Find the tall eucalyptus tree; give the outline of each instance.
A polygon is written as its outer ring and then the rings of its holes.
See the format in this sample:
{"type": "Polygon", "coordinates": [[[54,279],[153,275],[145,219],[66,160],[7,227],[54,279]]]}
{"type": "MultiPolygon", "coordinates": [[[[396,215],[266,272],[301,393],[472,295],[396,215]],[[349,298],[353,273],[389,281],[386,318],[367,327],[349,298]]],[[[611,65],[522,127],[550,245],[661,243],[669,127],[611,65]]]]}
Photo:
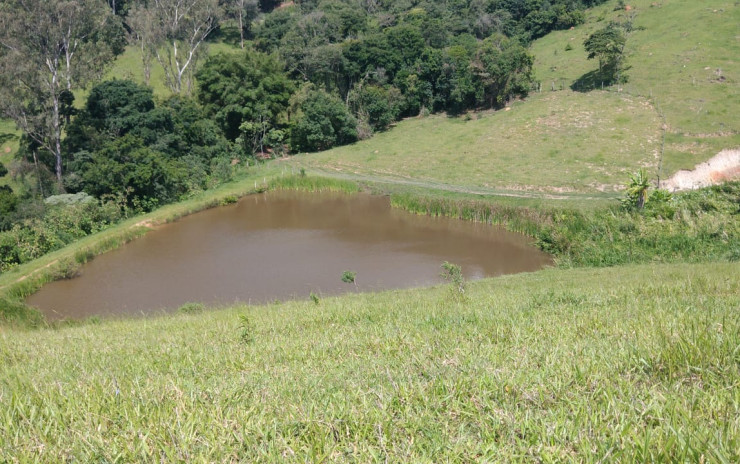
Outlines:
{"type": "Polygon", "coordinates": [[[102,31],[111,17],[111,10],[105,0],[3,0],[0,4],[0,110],[3,116],[13,119],[26,136],[42,149],[48,150],[54,157],[56,178],[61,186],[63,164],[61,144],[63,125],[68,119],[74,97],[72,92],[83,87],[93,79],[100,77],[104,66],[113,56],[112,48],[106,41],[102,31]]]}
{"type": "Polygon", "coordinates": [[[164,70],[165,82],[173,93],[179,94],[184,91],[190,92],[192,85],[192,75],[206,39],[217,26],[223,12],[218,0],[149,0],[132,9],[129,14],[129,25],[133,30],[134,37],[144,37],[136,40],[152,41],[147,47],[164,70]],[[146,34],[151,34],[147,39],[146,34]]]}

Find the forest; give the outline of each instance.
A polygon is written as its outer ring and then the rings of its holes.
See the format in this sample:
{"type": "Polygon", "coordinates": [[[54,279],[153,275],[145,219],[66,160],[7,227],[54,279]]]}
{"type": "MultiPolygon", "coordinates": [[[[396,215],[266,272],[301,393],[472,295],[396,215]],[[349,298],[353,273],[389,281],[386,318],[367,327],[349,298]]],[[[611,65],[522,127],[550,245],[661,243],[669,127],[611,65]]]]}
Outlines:
{"type": "Polygon", "coordinates": [[[0,271],[8,270],[130,215],[178,200],[229,180],[237,168],[292,153],[319,151],[365,139],[403,118],[441,112],[454,116],[471,110],[496,109],[528,94],[535,85],[529,43],[553,30],[569,28],[584,22],[584,10],[602,0],[451,0],[447,1],[313,0],[286,2],[247,0],[53,0],[7,0],[0,5],[0,112],[20,129],[19,148],[12,171],[0,166],[0,175],[12,176],[15,182],[0,187],[0,271]],[[108,70],[117,57],[132,49],[137,52],[143,83],[109,75],[108,70]]]}

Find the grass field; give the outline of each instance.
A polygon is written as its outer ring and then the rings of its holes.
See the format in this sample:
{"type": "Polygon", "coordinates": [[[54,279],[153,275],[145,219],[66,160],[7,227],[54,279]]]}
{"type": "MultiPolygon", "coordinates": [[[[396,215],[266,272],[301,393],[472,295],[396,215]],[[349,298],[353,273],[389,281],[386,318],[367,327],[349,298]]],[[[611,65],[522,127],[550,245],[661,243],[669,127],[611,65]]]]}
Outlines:
{"type": "MultiPolygon", "coordinates": [[[[666,175],[681,169],[689,169],[723,149],[740,146],[740,121],[736,116],[740,101],[740,43],[738,32],[740,21],[740,4],[730,0],[662,0],[636,0],[627,2],[631,11],[615,11],[616,0],[588,11],[586,24],[572,30],[555,32],[533,43],[532,52],[536,58],[536,78],[542,82],[543,90],[567,88],[577,79],[598,67],[594,60],[587,60],[583,42],[594,31],[603,27],[610,21],[625,21],[628,15],[634,14],[634,30],[630,35],[625,49],[629,80],[623,87],[624,92],[649,98],[665,116],[667,131],[664,166],[666,175]]],[[[593,97],[598,99],[601,92],[592,92],[593,97]]]]}
{"type": "MultiPolygon", "coordinates": [[[[613,2],[590,12],[587,25],[546,37],[533,45],[544,90],[504,111],[409,119],[370,140],[318,154],[301,155],[248,169],[239,180],[125,222],[0,275],[0,309],[18,310],[19,319],[0,324],[0,462],[286,462],[740,462],[740,251],[737,247],[737,214],[727,198],[699,191],[691,197],[699,212],[677,211],[680,221],[592,209],[613,201],[630,173],[643,166],[655,177],[662,138],[660,108],[667,121],[665,172],[692,165],[729,146],[740,146],[737,123],[737,5],[731,1],[636,0],[638,31],[629,39],[630,81],[623,93],[550,91],[546,81],[575,79],[594,68],[580,47],[586,35],[616,15],[613,2]],[[423,214],[427,207],[459,206],[458,214],[473,201],[496,202],[497,211],[523,221],[545,218],[550,245],[585,255],[581,247],[613,253],[622,264],[626,253],[650,264],[550,270],[471,282],[463,296],[448,286],[287,302],[120,320],[93,319],[49,326],[23,308],[18,299],[90,257],[123,244],[156,225],[266,187],[354,189],[340,180],[365,181],[369,190],[393,194],[397,204],[423,214]],[[732,247],[697,259],[705,243],[732,247]],[[337,178],[287,177],[303,169],[337,178]],[[681,263],[668,244],[701,263],[681,263]],[[639,255],[650,248],[666,248],[666,257],[639,255]],[[585,213],[548,209],[553,205],[578,206],[585,213]],[[579,55],[563,74],[559,59],[579,55]],[[724,81],[711,82],[714,67],[723,69],[724,81]]],[[[128,50],[108,74],[142,81],[136,54],[128,50]]],[[[156,74],[151,79],[158,97],[167,93],[156,74]]],[[[14,130],[0,121],[0,133],[14,130]]],[[[491,203],[477,206],[493,213],[491,203]]]]}
{"type": "Polygon", "coordinates": [[[452,187],[476,193],[507,193],[528,196],[582,196],[609,197],[622,188],[629,174],[644,166],[653,172],[657,169],[660,146],[659,118],[645,99],[606,93],[597,99],[590,95],[573,92],[535,95],[526,101],[513,104],[510,111],[478,113],[470,118],[450,118],[443,115],[405,120],[388,132],[378,134],[368,140],[320,153],[296,156],[290,162],[322,173],[351,175],[360,178],[407,182],[434,188],[452,187]]]}
{"type": "Polygon", "coordinates": [[[551,270],[473,282],[461,302],[447,286],[323,299],[316,305],[309,301],[227,309],[138,320],[106,321],[76,327],[36,331],[0,330],[0,461],[198,462],[323,462],[737,462],[740,458],[740,299],[739,264],[630,266],[596,270],[551,270]]]}

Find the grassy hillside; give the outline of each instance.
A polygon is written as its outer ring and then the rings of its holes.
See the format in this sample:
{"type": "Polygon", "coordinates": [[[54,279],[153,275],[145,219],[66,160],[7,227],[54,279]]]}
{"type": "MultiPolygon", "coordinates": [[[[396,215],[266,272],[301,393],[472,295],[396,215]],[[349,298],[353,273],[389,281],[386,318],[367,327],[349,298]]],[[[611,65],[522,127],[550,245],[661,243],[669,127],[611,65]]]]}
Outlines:
{"type": "Polygon", "coordinates": [[[459,303],[447,287],[339,297],[314,302],[294,302],[140,320],[108,321],[77,327],[29,332],[0,330],[0,460],[57,460],[123,462],[146,461],[433,462],[598,462],[737,462],[740,458],[740,329],[738,264],[621,267],[597,270],[550,270],[471,283],[465,301],[459,303]]]}
{"type": "MultiPolygon", "coordinates": [[[[592,33],[612,21],[624,21],[633,14],[635,29],[629,36],[625,49],[629,80],[622,91],[650,98],[664,114],[667,126],[664,168],[666,176],[682,168],[690,168],[712,156],[722,149],[740,146],[740,121],[736,116],[740,103],[740,41],[737,34],[740,21],[740,4],[731,0],[634,0],[626,2],[631,10],[615,10],[616,0],[588,12],[586,24],[572,30],[554,32],[534,43],[531,51],[536,57],[536,76],[542,83],[544,91],[568,86],[599,66],[594,60],[587,60],[583,42],[592,33]]],[[[600,99],[600,92],[591,92],[592,98],[600,99]]]]}
{"type": "Polygon", "coordinates": [[[480,193],[539,194],[600,196],[600,192],[613,192],[622,188],[628,173],[645,166],[653,178],[665,178],[680,168],[690,168],[725,148],[740,146],[740,128],[735,113],[740,103],[737,25],[740,20],[740,5],[727,0],[701,2],[675,0],[658,2],[646,1],[629,2],[632,9],[615,11],[616,0],[589,11],[586,24],[572,30],[553,33],[533,43],[532,52],[536,57],[536,77],[542,84],[542,92],[532,94],[526,101],[514,103],[510,111],[475,116],[481,120],[453,119],[438,116],[427,119],[402,121],[391,131],[355,145],[294,159],[302,166],[333,175],[399,182],[480,193]],[[636,29],[627,42],[628,82],[621,90],[582,92],[570,90],[571,83],[598,67],[596,62],[587,59],[582,43],[588,35],[613,20],[622,20],[634,12],[636,29]],[[663,115],[666,123],[665,144],[663,148],[663,115]],[[661,173],[659,158],[664,151],[661,173]]]}
{"type": "Polygon", "coordinates": [[[408,182],[427,187],[450,188],[477,193],[507,193],[523,195],[589,196],[604,197],[603,193],[612,194],[624,184],[628,174],[643,166],[656,167],[660,143],[659,118],[646,100],[625,95],[605,94],[598,98],[578,93],[541,94],[525,102],[517,102],[507,111],[474,114],[471,118],[450,118],[443,115],[405,120],[388,132],[378,134],[366,141],[316,154],[296,156],[290,162],[325,173],[399,182],[408,182]]]}

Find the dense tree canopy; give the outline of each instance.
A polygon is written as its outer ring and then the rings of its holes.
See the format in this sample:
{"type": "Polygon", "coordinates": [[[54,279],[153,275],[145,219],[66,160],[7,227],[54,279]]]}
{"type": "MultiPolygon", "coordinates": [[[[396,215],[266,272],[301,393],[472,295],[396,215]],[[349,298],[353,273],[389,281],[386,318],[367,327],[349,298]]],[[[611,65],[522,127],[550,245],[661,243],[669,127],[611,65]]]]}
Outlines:
{"type": "Polygon", "coordinates": [[[296,119],[292,127],[292,145],[296,150],[307,151],[317,151],[322,150],[356,141],[358,137],[357,130],[357,122],[342,101],[323,91],[310,91],[301,107],[301,113],[296,119]]]}
{"type": "Polygon", "coordinates": [[[98,196],[126,192],[131,205],[147,209],[157,204],[174,200],[191,190],[205,188],[213,168],[221,158],[228,163],[230,148],[217,125],[204,115],[202,108],[188,98],[174,97],[157,106],[154,102],[151,89],[127,80],[114,80],[100,84],[92,89],[84,108],[70,125],[64,147],[70,158],[65,184],[70,192],[82,191],[98,196]]]}
{"type": "Polygon", "coordinates": [[[235,140],[240,134],[240,126],[246,121],[266,121],[270,128],[277,125],[288,106],[289,100],[294,90],[294,85],[283,70],[283,65],[273,56],[249,50],[241,54],[219,54],[209,57],[197,74],[199,85],[197,97],[206,112],[214,117],[228,139],[235,140]]]}

